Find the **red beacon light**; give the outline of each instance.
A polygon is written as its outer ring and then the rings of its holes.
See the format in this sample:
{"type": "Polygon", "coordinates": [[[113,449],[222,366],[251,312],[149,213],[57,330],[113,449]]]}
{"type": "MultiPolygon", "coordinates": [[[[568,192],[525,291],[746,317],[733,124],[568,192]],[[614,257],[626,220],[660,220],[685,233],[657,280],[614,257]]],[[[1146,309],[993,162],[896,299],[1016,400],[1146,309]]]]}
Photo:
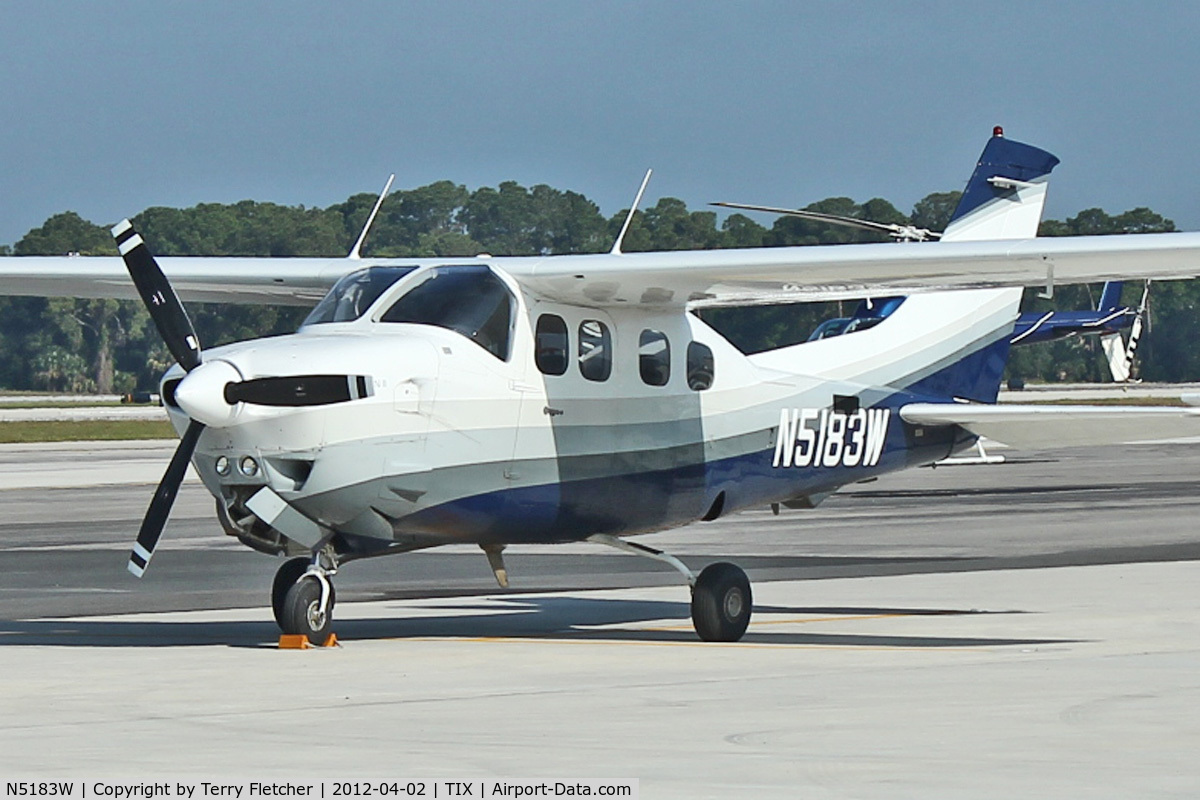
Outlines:
{"type": "Polygon", "coordinates": [[[993,127],[993,137],[1004,137],[1003,127],[998,125],[993,127]]]}

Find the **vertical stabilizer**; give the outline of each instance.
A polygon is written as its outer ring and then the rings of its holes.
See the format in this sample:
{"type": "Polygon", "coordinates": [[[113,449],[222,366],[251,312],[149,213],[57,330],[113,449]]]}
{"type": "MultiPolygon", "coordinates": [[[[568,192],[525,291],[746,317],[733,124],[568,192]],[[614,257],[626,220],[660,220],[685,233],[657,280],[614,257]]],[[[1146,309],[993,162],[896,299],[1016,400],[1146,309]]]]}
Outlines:
{"type": "Polygon", "coordinates": [[[1101,297],[1097,305],[1097,311],[1112,311],[1121,308],[1121,300],[1123,289],[1123,282],[1119,281],[1108,281],[1103,286],[1101,297]]]}
{"type": "Polygon", "coordinates": [[[1030,238],[1036,236],[1045,200],[1048,175],[1059,162],[1058,158],[1041,149],[1005,138],[1002,129],[997,127],[982,154],[950,223],[942,236],[942,241],[988,240],[1030,238]]]}

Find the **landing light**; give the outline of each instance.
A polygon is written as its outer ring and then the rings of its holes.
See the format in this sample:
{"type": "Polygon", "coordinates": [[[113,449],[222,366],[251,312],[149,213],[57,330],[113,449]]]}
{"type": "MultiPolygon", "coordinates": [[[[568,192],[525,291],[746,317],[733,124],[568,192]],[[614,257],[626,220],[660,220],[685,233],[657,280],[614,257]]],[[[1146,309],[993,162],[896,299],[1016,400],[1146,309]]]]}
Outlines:
{"type": "Polygon", "coordinates": [[[220,456],[216,460],[214,467],[217,474],[221,476],[225,476],[229,475],[231,467],[228,458],[224,456],[220,456]]]}
{"type": "Polygon", "coordinates": [[[259,466],[253,457],[249,456],[244,456],[239,463],[239,469],[242,474],[247,477],[253,477],[258,474],[259,466]]]}

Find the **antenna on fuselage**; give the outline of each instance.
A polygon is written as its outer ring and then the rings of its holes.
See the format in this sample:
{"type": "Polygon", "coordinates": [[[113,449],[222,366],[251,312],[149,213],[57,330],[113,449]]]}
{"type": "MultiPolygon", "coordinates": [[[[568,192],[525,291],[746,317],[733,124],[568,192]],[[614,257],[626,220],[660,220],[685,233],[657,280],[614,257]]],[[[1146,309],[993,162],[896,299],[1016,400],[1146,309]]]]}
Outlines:
{"type": "Polygon", "coordinates": [[[639,205],[652,173],[652,169],[648,169],[646,172],[640,187],[619,234],[609,254],[618,255],[622,254],[621,246],[624,238],[631,224],[639,205]]]}
{"type": "Polygon", "coordinates": [[[387,195],[396,175],[393,172],[390,176],[383,190],[380,194],[357,240],[348,255],[349,259],[357,260],[361,258],[360,250],[382,204],[387,195]]]}

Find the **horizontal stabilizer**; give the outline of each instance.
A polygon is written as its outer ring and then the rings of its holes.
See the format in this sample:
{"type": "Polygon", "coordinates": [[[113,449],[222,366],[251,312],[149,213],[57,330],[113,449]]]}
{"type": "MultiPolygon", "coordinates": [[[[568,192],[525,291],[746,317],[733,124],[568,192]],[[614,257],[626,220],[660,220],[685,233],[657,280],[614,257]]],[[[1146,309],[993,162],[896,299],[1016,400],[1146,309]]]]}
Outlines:
{"type": "Polygon", "coordinates": [[[1045,449],[1132,443],[1200,436],[1200,408],[1115,406],[919,404],[904,405],[900,410],[901,419],[911,424],[930,426],[958,425],[972,433],[1018,448],[1045,449]]]}

